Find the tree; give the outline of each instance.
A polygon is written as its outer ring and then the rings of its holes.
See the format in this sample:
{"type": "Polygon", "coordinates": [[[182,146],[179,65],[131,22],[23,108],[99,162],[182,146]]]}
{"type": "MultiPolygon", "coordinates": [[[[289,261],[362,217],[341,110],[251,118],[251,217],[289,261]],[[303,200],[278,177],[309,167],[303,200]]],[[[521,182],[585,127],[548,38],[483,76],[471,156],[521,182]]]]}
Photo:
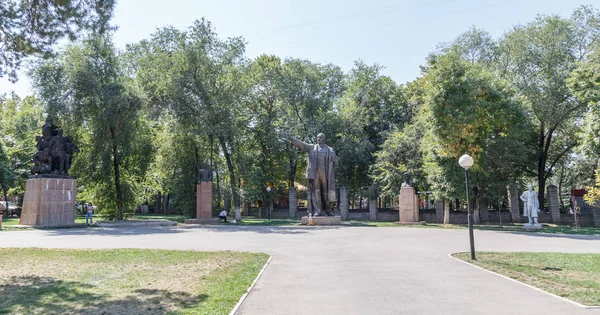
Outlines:
{"type": "Polygon", "coordinates": [[[203,19],[196,22],[184,32],[171,28],[162,29],[152,35],[152,41],[143,41],[129,48],[137,64],[135,71],[138,79],[150,95],[151,102],[159,107],[171,109],[176,118],[190,133],[205,136],[209,142],[218,144],[225,159],[229,177],[230,189],[234,200],[236,217],[240,214],[239,183],[236,170],[237,148],[240,130],[245,126],[247,117],[241,111],[242,96],[245,95],[242,72],[246,62],[244,54],[245,44],[241,38],[232,38],[220,40],[210,22],[203,19]]]}
{"type": "Polygon", "coordinates": [[[15,177],[10,190],[9,194],[23,194],[25,189],[25,182],[31,171],[31,159],[36,150],[36,142],[35,137],[41,133],[41,124],[44,120],[43,106],[40,101],[31,96],[21,98],[14,93],[9,97],[0,97],[0,131],[3,135],[0,143],[4,145],[5,151],[8,161],[8,166],[15,177]]]}
{"type": "Polygon", "coordinates": [[[401,88],[390,78],[381,74],[383,68],[378,65],[368,66],[361,61],[357,61],[354,68],[350,71],[345,81],[345,89],[343,94],[336,104],[341,120],[340,130],[338,132],[340,140],[336,148],[340,159],[338,175],[342,183],[355,192],[364,191],[372,186],[369,176],[370,166],[375,163],[375,153],[380,150],[389,132],[395,127],[401,127],[403,123],[403,108],[407,107],[401,88]]]}
{"type": "Polygon", "coordinates": [[[41,0],[35,1],[19,0],[6,0],[0,2],[0,67],[0,77],[7,75],[12,82],[17,80],[16,70],[18,70],[23,59],[31,55],[38,54],[45,58],[52,57],[53,47],[59,39],[66,37],[74,41],[83,30],[101,33],[110,28],[108,21],[111,17],[115,4],[115,0],[41,0]]]}
{"type": "Polygon", "coordinates": [[[462,171],[458,165],[458,158],[465,153],[471,155],[476,162],[472,169],[472,185],[485,188],[495,181],[505,180],[522,170],[523,164],[522,158],[527,156],[527,133],[529,129],[526,118],[520,105],[512,100],[512,95],[492,74],[479,65],[466,61],[456,54],[450,53],[443,55],[431,55],[425,75],[425,107],[420,113],[428,125],[424,137],[420,143],[424,158],[424,169],[429,185],[437,197],[452,198],[464,195],[464,181],[462,171]],[[521,155],[515,155],[513,150],[517,150],[521,155]]]}
{"type": "MultiPolygon", "coordinates": [[[[4,151],[2,144],[0,142],[0,184],[5,202],[6,209],[8,209],[8,203],[7,192],[10,186],[13,179],[13,175],[9,167],[8,163],[8,159],[4,151]]],[[[2,213],[0,213],[0,221],[1,219],[2,213]]]]}
{"type": "Polygon", "coordinates": [[[90,37],[80,46],[71,46],[57,59],[40,64],[32,73],[35,79],[35,85],[46,104],[49,114],[58,118],[74,133],[78,133],[87,149],[88,154],[81,154],[79,164],[75,164],[74,168],[83,180],[89,190],[94,191],[94,198],[105,212],[119,220],[123,219],[125,210],[131,211],[139,200],[135,190],[135,178],[142,177],[135,170],[148,164],[136,159],[136,151],[143,149],[146,142],[140,138],[147,126],[140,116],[140,111],[144,101],[133,81],[123,74],[119,59],[108,35],[90,37]]]}
{"type": "Polygon", "coordinates": [[[597,40],[600,33],[599,15],[598,11],[585,6],[575,11],[571,19],[565,19],[558,16],[539,16],[531,23],[516,27],[505,35],[500,41],[498,70],[500,74],[513,84],[521,101],[529,107],[531,116],[536,121],[537,135],[537,176],[540,205],[543,205],[546,181],[553,173],[554,168],[563,156],[571,152],[578,142],[576,138],[569,136],[574,133],[572,129],[577,127],[576,121],[586,110],[587,105],[573,96],[567,86],[566,81],[575,67],[577,61],[585,60],[589,54],[590,44],[597,40]]]}
{"type": "MultiPolygon", "coordinates": [[[[283,129],[304,141],[314,143],[318,133],[325,133],[328,143],[333,146],[339,130],[338,117],[334,111],[334,105],[343,91],[343,74],[340,68],[332,64],[322,65],[307,60],[293,59],[286,59],[282,65],[279,92],[281,103],[280,121],[283,129]]],[[[288,170],[288,187],[292,188],[295,184],[297,170],[306,164],[306,155],[301,153],[294,146],[286,145],[285,150],[289,163],[288,170]]]]}
{"type": "Polygon", "coordinates": [[[488,32],[474,27],[472,27],[467,31],[460,35],[450,44],[442,44],[441,46],[443,53],[452,53],[458,55],[463,59],[474,64],[477,63],[488,66],[492,65],[497,57],[497,43],[488,32]]]}

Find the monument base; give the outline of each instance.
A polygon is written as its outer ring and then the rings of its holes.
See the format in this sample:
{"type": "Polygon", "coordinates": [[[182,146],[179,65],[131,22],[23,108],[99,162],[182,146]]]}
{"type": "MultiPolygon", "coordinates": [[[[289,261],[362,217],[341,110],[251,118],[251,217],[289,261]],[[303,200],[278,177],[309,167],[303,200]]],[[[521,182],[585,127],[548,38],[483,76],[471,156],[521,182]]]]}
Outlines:
{"type": "Polygon", "coordinates": [[[394,224],[401,225],[425,225],[426,223],[426,221],[407,222],[402,222],[398,221],[393,223],[396,223],[394,224]]]}
{"type": "Polygon", "coordinates": [[[74,225],[76,210],[76,179],[72,178],[58,178],[37,177],[28,179],[27,178],[24,197],[19,224],[34,227],[53,227],[70,226],[74,225]]]}
{"type": "Polygon", "coordinates": [[[539,224],[531,223],[533,224],[527,223],[526,222],[523,226],[523,229],[530,230],[540,230],[542,229],[542,225],[538,223],[539,224]]]}
{"type": "Polygon", "coordinates": [[[208,218],[206,219],[187,219],[183,222],[186,224],[218,224],[221,222],[219,218],[208,218]]]}
{"type": "MultiPolygon", "coordinates": [[[[341,217],[339,216],[314,216],[316,217],[312,217],[312,225],[341,225],[341,217]]],[[[304,225],[308,225],[309,221],[309,217],[304,215],[301,219],[301,224],[304,225]]]]}

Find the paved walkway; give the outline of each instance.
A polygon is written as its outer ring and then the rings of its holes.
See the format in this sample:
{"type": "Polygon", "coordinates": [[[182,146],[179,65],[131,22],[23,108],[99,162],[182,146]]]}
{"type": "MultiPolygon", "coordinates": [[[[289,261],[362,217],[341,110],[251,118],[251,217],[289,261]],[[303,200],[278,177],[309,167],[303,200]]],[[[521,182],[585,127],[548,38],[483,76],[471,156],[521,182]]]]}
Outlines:
{"type": "MultiPolygon", "coordinates": [[[[485,314],[600,314],[600,310],[588,310],[449,258],[448,253],[468,250],[468,231],[462,230],[403,228],[343,227],[258,227],[230,226],[109,228],[21,231],[0,233],[0,247],[91,248],[147,248],[201,250],[228,250],[262,252],[272,255],[273,259],[239,310],[238,314],[485,314]]],[[[503,233],[488,231],[475,231],[476,251],[600,252],[600,237],[593,237],[539,234],[503,233]]]]}

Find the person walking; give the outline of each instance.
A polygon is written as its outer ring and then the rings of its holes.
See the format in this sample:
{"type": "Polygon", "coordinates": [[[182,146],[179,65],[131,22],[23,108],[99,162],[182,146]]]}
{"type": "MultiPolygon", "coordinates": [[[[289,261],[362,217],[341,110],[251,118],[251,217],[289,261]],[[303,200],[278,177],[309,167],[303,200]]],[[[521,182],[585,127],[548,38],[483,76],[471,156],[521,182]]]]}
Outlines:
{"type": "Polygon", "coordinates": [[[92,224],[93,224],[93,212],[94,208],[91,202],[88,202],[87,206],[86,207],[86,223],[88,226],[92,224]],[[89,224],[88,222],[89,219],[89,224]]]}

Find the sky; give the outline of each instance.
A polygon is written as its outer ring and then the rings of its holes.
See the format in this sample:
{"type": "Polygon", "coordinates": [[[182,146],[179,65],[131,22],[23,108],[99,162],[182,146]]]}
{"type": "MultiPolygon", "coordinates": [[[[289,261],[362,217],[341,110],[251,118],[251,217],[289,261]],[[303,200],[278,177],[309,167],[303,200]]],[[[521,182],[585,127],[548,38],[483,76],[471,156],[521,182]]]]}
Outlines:
{"type": "MultiPolygon", "coordinates": [[[[143,0],[117,0],[112,24],[118,26],[114,39],[116,46],[123,50],[128,43],[134,43],[147,38],[158,29],[168,25],[183,29],[190,26],[194,20],[204,17],[212,23],[221,38],[240,36],[247,40],[246,52],[247,58],[254,58],[262,54],[272,54],[284,58],[288,57],[306,59],[320,63],[332,63],[341,67],[348,72],[359,58],[368,64],[376,63],[385,67],[383,74],[389,76],[399,84],[411,81],[420,75],[420,65],[425,65],[428,54],[434,51],[439,43],[449,42],[473,26],[487,31],[496,39],[514,26],[531,22],[539,14],[556,14],[568,18],[577,7],[588,4],[600,8],[598,0],[371,0],[236,0],[143,0]]],[[[33,93],[28,78],[22,70],[17,84],[13,84],[0,77],[0,94],[13,91],[22,96],[33,93]]]]}

